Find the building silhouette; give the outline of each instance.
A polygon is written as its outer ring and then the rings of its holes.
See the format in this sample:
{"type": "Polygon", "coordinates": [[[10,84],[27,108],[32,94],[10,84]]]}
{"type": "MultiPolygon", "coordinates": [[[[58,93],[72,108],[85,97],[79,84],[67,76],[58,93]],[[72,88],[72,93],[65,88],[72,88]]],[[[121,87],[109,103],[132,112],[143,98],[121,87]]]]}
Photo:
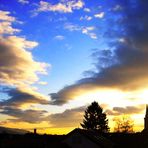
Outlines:
{"type": "Polygon", "coordinates": [[[144,128],[142,132],[148,133],[148,104],[146,104],[146,109],[144,121],[144,128]]]}
{"type": "Polygon", "coordinates": [[[144,120],[144,130],[147,130],[148,132],[148,104],[146,104],[146,112],[144,120]]]}

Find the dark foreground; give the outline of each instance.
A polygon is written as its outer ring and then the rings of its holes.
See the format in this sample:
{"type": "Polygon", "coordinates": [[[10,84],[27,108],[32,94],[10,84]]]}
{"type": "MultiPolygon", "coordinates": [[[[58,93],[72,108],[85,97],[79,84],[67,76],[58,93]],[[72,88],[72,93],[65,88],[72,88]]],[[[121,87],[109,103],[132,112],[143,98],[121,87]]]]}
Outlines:
{"type": "Polygon", "coordinates": [[[6,134],[0,134],[0,148],[68,148],[68,146],[66,144],[62,143],[62,141],[65,136],[63,135],[64,136],[56,135],[40,135],[28,134],[22,135],[6,134]]]}
{"type": "MultiPolygon", "coordinates": [[[[66,137],[66,135],[40,135],[28,134],[22,135],[8,134],[4,133],[6,134],[0,134],[0,148],[69,148],[69,146],[63,143],[63,141],[66,137]]],[[[114,143],[114,147],[117,148],[148,148],[148,134],[139,133],[131,134],[125,134],[112,133],[104,135],[103,135],[114,143]]]]}

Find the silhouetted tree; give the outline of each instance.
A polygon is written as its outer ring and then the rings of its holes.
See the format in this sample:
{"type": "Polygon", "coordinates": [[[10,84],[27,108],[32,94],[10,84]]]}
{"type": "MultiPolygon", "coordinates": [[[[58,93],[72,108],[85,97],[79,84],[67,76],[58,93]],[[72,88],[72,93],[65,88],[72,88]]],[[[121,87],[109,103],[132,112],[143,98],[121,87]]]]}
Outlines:
{"type": "Polygon", "coordinates": [[[133,129],[134,123],[132,119],[128,116],[124,116],[121,118],[116,118],[113,120],[117,123],[115,123],[114,132],[123,133],[133,133],[133,129]]]}
{"type": "Polygon", "coordinates": [[[94,101],[95,102],[92,102],[90,106],[89,105],[85,111],[83,123],[81,123],[81,126],[85,129],[92,130],[96,130],[100,132],[107,132],[109,131],[108,120],[106,116],[106,113],[104,113],[102,108],[100,107],[98,103],[94,101]]]}

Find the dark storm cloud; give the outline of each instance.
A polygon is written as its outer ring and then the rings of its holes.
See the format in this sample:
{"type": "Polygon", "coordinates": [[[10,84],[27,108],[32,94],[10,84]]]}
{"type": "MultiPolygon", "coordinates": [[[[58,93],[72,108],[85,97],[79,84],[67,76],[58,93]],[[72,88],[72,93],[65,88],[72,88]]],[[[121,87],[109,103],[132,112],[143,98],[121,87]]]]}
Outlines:
{"type": "Polygon", "coordinates": [[[132,90],[140,89],[148,86],[148,27],[148,1],[144,0],[143,1],[139,0],[121,0],[117,2],[113,1],[112,7],[120,6],[120,11],[116,11],[114,10],[110,11],[110,15],[112,15],[112,25],[109,25],[108,29],[104,37],[105,39],[107,38],[109,44],[108,45],[109,51],[105,50],[101,50],[101,54],[99,48],[97,53],[95,50],[95,63],[96,71],[87,72],[92,74],[80,80],[76,83],[72,85],[66,87],[55,93],[50,94],[52,101],[51,103],[61,105],[68,102],[70,100],[74,99],[74,97],[79,96],[83,92],[101,88],[107,88],[111,89],[115,88],[127,91],[132,90]],[[102,53],[104,53],[104,57],[102,58],[102,53]],[[117,15],[120,16],[118,20],[117,15]]]}

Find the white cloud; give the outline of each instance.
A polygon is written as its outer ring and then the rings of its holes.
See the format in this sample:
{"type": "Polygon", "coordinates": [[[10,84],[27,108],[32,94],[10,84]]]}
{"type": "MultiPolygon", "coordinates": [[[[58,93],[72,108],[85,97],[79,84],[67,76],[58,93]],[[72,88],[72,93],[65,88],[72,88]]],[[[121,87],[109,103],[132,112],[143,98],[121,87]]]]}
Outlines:
{"type": "Polygon", "coordinates": [[[93,39],[97,39],[98,38],[96,34],[94,33],[89,33],[88,35],[93,39]]]}
{"type": "Polygon", "coordinates": [[[38,84],[43,85],[47,85],[48,83],[44,81],[39,81],[38,84]]]}
{"type": "Polygon", "coordinates": [[[54,39],[59,40],[64,40],[65,38],[65,37],[61,35],[58,35],[54,37],[54,39]]]}
{"type": "Polygon", "coordinates": [[[94,26],[90,26],[85,28],[86,29],[89,31],[95,30],[95,27],[94,26]]]}
{"type": "Polygon", "coordinates": [[[64,26],[64,28],[70,31],[80,31],[84,34],[88,35],[89,37],[93,39],[97,39],[97,35],[93,32],[95,29],[95,27],[93,26],[84,27],[86,26],[80,26],[70,23],[66,23],[64,26]]]}
{"type": "Polygon", "coordinates": [[[90,27],[85,27],[82,29],[82,33],[87,35],[91,38],[93,39],[97,39],[97,35],[93,32],[91,31],[95,30],[95,27],[93,26],[88,26],[90,27]]]}
{"type": "Polygon", "coordinates": [[[67,23],[64,25],[64,29],[66,29],[70,31],[79,31],[83,28],[79,26],[71,23],[67,23]]]}
{"type": "Polygon", "coordinates": [[[99,18],[103,18],[105,14],[104,12],[100,12],[100,13],[94,15],[94,17],[99,18]]]}
{"type": "Polygon", "coordinates": [[[84,4],[85,3],[81,0],[69,0],[71,1],[66,1],[60,2],[56,4],[52,4],[48,2],[42,1],[41,0],[38,7],[35,11],[35,13],[44,12],[52,11],[53,12],[69,13],[73,12],[73,10],[77,10],[83,8],[84,4]]]}
{"type": "Polygon", "coordinates": [[[90,12],[92,11],[88,8],[84,8],[84,11],[86,12],[90,12]]]}
{"type": "Polygon", "coordinates": [[[21,32],[19,31],[21,30],[13,28],[12,25],[13,22],[17,22],[16,18],[11,16],[10,17],[10,12],[6,11],[1,11],[0,9],[0,34],[13,34],[17,32],[21,32]]]}
{"type": "Polygon", "coordinates": [[[21,32],[20,31],[19,29],[15,29],[12,27],[12,23],[10,22],[0,22],[0,34],[13,34],[17,32],[21,32]]]}
{"type": "Polygon", "coordinates": [[[122,10],[122,7],[119,5],[115,5],[113,9],[113,11],[118,11],[122,10]]]}
{"type": "Polygon", "coordinates": [[[91,16],[84,15],[86,16],[82,17],[84,16],[80,17],[80,20],[85,20],[89,21],[93,19],[92,18],[91,16]]]}
{"type": "Polygon", "coordinates": [[[27,0],[18,0],[19,3],[24,4],[29,4],[29,1],[27,0]]]}
{"type": "Polygon", "coordinates": [[[14,22],[16,20],[15,17],[10,16],[9,17],[10,13],[9,11],[1,11],[0,9],[0,20],[3,21],[14,22]]]}

